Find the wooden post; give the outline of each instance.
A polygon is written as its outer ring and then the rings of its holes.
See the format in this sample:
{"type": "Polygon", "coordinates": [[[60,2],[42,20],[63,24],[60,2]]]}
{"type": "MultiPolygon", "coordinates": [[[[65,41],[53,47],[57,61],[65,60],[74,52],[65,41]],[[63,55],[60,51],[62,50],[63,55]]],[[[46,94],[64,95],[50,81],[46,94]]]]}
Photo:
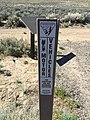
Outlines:
{"type": "Polygon", "coordinates": [[[35,53],[34,48],[35,48],[34,43],[34,35],[35,34],[31,33],[31,58],[34,59],[34,51],[35,53]]]}

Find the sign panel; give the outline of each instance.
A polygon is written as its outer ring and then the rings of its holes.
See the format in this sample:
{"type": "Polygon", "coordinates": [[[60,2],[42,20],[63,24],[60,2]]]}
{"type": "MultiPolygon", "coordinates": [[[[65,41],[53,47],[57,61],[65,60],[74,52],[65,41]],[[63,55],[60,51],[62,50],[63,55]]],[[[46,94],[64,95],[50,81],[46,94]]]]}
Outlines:
{"type": "Polygon", "coordinates": [[[26,26],[28,27],[31,32],[31,33],[36,34],[36,19],[39,18],[44,18],[45,20],[45,17],[43,16],[28,16],[30,17],[23,16],[25,17],[20,17],[20,19],[25,25],[26,26]]]}
{"type": "Polygon", "coordinates": [[[52,95],[52,94],[53,85],[54,81],[53,77],[55,66],[54,62],[55,60],[56,55],[55,57],[56,47],[55,49],[57,41],[56,40],[56,33],[57,29],[56,31],[57,21],[55,20],[44,20],[40,19],[39,22],[38,26],[39,28],[39,32],[38,30],[39,36],[39,57],[40,67],[39,65],[40,69],[40,94],[43,95],[52,95]]]}
{"type": "Polygon", "coordinates": [[[56,19],[52,20],[48,19],[38,19],[38,62],[39,78],[39,95],[40,101],[39,99],[40,105],[40,120],[52,120],[52,115],[53,99],[54,86],[55,76],[56,59],[57,48],[58,34],[59,25],[59,21],[56,19]]]}

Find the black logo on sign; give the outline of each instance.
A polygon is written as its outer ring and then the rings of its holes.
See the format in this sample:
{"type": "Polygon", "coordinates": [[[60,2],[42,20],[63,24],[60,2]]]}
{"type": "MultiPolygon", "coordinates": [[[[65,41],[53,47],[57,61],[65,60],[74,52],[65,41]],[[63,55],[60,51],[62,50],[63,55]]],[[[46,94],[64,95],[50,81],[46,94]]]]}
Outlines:
{"type": "Polygon", "coordinates": [[[49,36],[55,26],[55,24],[53,25],[46,25],[42,24],[41,27],[43,30],[46,36],[49,36]]]}

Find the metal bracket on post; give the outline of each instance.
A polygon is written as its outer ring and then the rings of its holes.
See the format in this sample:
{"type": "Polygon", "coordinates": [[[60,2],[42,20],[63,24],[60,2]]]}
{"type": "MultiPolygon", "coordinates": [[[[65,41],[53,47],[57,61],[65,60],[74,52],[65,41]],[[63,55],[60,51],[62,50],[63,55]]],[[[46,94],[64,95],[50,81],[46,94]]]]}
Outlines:
{"type": "Polygon", "coordinates": [[[35,34],[31,33],[31,58],[34,59],[34,50],[35,46],[34,45],[34,35],[35,34]]]}
{"type": "Polygon", "coordinates": [[[34,51],[35,47],[35,45],[34,47],[35,41],[34,39],[35,37],[36,32],[37,34],[36,29],[36,19],[39,18],[46,18],[43,16],[38,16],[34,17],[36,16],[32,17],[34,16],[28,17],[24,16],[26,17],[21,17],[20,19],[25,25],[26,26],[27,26],[30,31],[30,37],[31,43],[30,41],[31,45],[31,54],[30,55],[33,60],[35,57],[35,52],[34,54],[35,50],[34,51]]]}

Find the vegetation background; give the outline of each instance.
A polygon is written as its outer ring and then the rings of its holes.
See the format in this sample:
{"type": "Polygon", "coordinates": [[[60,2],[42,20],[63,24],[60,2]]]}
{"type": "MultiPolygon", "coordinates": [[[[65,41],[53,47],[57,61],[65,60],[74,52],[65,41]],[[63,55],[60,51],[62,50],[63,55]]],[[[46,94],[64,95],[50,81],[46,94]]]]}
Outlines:
{"type": "MultiPolygon", "coordinates": [[[[18,40],[14,38],[7,38],[5,39],[0,39],[0,120],[38,120],[39,118],[38,97],[38,90],[37,65],[37,61],[30,59],[28,56],[30,52],[30,48],[28,47],[27,43],[23,42],[23,40],[18,40]]],[[[56,18],[60,19],[61,27],[72,27],[76,26],[83,27],[90,27],[90,0],[36,0],[0,0],[0,29],[5,28],[10,28],[25,27],[19,18],[22,16],[45,16],[51,18],[56,18]]],[[[76,85],[77,75],[75,80],[68,76],[70,73],[68,75],[63,72],[61,73],[60,68],[59,70],[57,66],[57,71],[56,75],[57,81],[58,82],[55,88],[54,107],[53,116],[53,120],[83,120],[83,117],[86,117],[86,120],[88,116],[87,113],[81,113],[83,110],[83,104],[84,102],[79,103],[79,99],[80,95],[77,91],[78,87],[74,85],[76,85]],[[58,83],[60,82],[61,75],[63,76],[63,80],[67,80],[60,87],[58,83]],[[71,88],[71,91],[66,89],[73,86],[77,87],[73,91],[71,88]],[[68,88],[67,79],[69,83],[70,82],[71,82],[69,87],[68,88]],[[67,86],[65,90],[63,87],[66,84],[67,86]],[[74,98],[78,95],[78,99],[74,98]]],[[[82,54],[81,58],[82,57],[86,55],[87,58],[88,53],[85,51],[90,51],[90,50],[86,50],[90,48],[90,47],[85,47],[89,45],[90,45],[89,41],[88,43],[87,41],[87,45],[85,41],[79,44],[75,43],[67,39],[64,44],[63,40],[61,45],[65,47],[61,47],[59,44],[58,54],[62,56],[67,52],[71,52],[74,48],[78,55],[79,56],[82,54]],[[80,46],[84,48],[83,52],[78,50],[80,46]],[[66,52],[64,53],[60,52],[62,51],[66,52]],[[84,55],[81,53],[85,53],[84,55]]],[[[75,69],[77,74],[78,73],[79,73],[77,64],[72,62],[72,68],[69,66],[71,71],[72,70],[73,67],[73,70],[70,74],[74,76],[75,69]]],[[[68,65],[64,68],[67,72],[68,68],[68,65]]],[[[37,44],[35,47],[36,51],[35,51],[37,54],[37,44]]],[[[81,72],[85,69],[81,68],[81,72]]],[[[79,57],[78,61],[81,59],[79,57]]],[[[24,32],[24,34],[28,34],[26,33],[24,32]]],[[[90,62],[86,62],[86,64],[90,62]]],[[[85,73],[86,75],[86,70],[85,73]]]]}
{"type": "Polygon", "coordinates": [[[80,0],[67,0],[61,1],[63,0],[58,1],[58,0],[53,1],[49,0],[32,0],[34,1],[28,0],[11,0],[13,1],[7,0],[1,0],[0,3],[0,26],[11,27],[20,27],[25,26],[19,21],[18,17],[25,16],[45,16],[51,18],[53,17],[56,18],[60,19],[62,27],[66,27],[76,25],[81,25],[83,27],[85,25],[89,26],[88,25],[90,22],[90,0],[84,0],[86,1],[80,0]]]}

